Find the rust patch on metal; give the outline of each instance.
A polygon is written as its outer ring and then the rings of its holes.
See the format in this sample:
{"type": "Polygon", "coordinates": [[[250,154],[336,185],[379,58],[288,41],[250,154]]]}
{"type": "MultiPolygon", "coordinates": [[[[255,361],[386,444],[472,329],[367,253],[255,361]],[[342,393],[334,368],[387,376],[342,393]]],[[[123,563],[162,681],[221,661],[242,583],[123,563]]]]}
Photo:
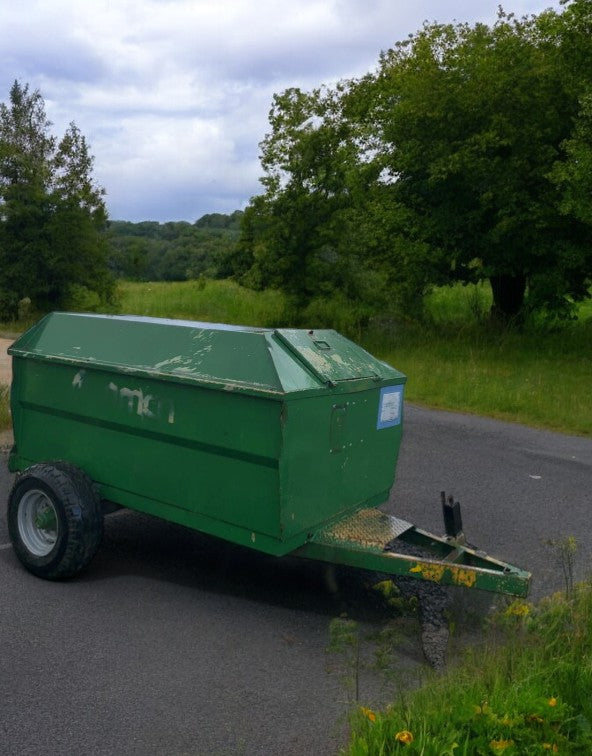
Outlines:
{"type": "Polygon", "coordinates": [[[451,566],[450,569],[455,584],[471,588],[477,582],[477,576],[475,571],[470,569],[455,566],[451,566]]]}
{"type": "Polygon", "coordinates": [[[446,565],[435,563],[418,562],[418,563],[408,571],[411,573],[419,573],[423,579],[433,582],[440,583],[446,570],[446,565]]]}
{"type": "Polygon", "coordinates": [[[412,527],[412,524],[383,513],[376,509],[365,509],[358,512],[337,522],[325,529],[318,532],[317,539],[327,542],[340,543],[354,543],[365,547],[383,549],[394,539],[412,527]]]}
{"type": "Polygon", "coordinates": [[[445,575],[446,570],[449,570],[453,584],[471,588],[476,582],[478,577],[474,569],[440,563],[418,562],[408,572],[418,574],[424,579],[433,582],[440,583],[445,575]]]}

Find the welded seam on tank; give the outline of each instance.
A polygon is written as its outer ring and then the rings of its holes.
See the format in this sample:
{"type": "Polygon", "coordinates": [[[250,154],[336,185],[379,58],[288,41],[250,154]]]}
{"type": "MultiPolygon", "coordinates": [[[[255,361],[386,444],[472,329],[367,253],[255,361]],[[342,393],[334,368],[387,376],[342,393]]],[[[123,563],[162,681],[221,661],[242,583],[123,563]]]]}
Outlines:
{"type": "Polygon", "coordinates": [[[194,440],[181,438],[156,431],[147,430],[115,422],[81,416],[73,413],[28,402],[22,401],[21,406],[26,409],[32,410],[40,413],[74,421],[86,425],[92,425],[132,436],[134,435],[143,437],[177,446],[194,449],[215,455],[231,458],[274,469],[279,468],[279,461],[274,458],[226,448],[194,440]]]}

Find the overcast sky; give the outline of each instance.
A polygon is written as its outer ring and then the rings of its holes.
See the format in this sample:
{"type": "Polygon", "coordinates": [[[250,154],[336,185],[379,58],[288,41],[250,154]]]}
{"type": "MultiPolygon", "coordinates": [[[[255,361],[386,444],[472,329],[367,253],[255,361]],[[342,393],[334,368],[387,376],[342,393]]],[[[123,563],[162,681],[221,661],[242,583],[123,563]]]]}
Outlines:
{"type": "MultiPolygon", "coordinates": [[[[363,74],[375,67],[379,53],[418,29],[424,21],[493,21],[500,0],[195,0],[0,0],[0,101],[7,101],[11,83],[16,79],[42,91],[55,134],[60,137],[69,122],[74,120],[89,142],[95,158],[95,179],[106,188],[110,218],[128,220],[195,220],[209,212],[231,212],[245,207],[250,197],[260,192],[259,144],[268,129],[267,117],[273,94],[293,85],[305,89],[363,74]]],[[[558,6],[558,0],[509,0],[503,7],[520,15],[558,6]]]]}

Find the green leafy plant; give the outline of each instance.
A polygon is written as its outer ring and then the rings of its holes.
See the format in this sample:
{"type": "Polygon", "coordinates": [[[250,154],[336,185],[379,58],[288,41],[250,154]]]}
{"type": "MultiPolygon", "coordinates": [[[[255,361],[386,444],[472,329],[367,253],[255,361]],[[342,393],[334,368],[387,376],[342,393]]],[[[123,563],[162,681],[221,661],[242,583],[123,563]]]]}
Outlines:
{"type": "Polygon", "coordinates": [[[10,393],[8,387],[0,385],[0,430],[6,430],[11,427],[12,421],[10,411],[10,393]]]}
{"type": "Polygon", "coordinates": [[[339,675],[344,687],[355,702],[359,701],[360,692],[359,688],[360,672],[360,636],[358,623],[343,615],[332,619],[329,625],[329,641],[328,652],[340,658],[340,666],[339,675]]]}
{"type": "Polygon", "coordinates": [[[569,597],[573,594],[574,586],[574,574],[576,557],[578,549],[577,539],[573,536],[567,536],[562,538],[548,540],[547,543],[552,549],[561,569],[564,578],[566,593],[569,597]]]}
{"type": "Polygon", "coordinates": [[[428,678],[422,686],[383,711],[371,711],[357,708],[353,716],[351,740],[343,752],[352,756],[405,753],[439,756],[443,754],[490,754],[587,753],[592,750],[592,702],[589,694],[592,684],[592,581],[574,585],[570,594],[562,592],[541,600],[536,605],[520,600],[510,602],[493,617],[480,645],[467,648],[462,660],[445,674],[428,678]]]}

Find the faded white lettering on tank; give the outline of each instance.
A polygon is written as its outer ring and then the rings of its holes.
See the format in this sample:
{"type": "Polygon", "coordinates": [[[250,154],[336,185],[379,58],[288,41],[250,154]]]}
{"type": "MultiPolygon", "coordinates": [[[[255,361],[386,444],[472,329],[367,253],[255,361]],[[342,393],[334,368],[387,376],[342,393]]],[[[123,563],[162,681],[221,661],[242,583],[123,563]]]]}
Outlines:
{"type": "Polygon", "coordinates": [[[72,385],[74,388],[81,389],[86,371],[84,370],[79,370],[73,378],[72,385]]]}
{"type": "Polygon", "coordinates": [[[151,394],[145,394],[140,388],[134,389],[127,387],[120,387],[112,381],[107,386],[107,390],[110,392],[114,399],[125,406],[129,414],[136,414],[140,417],[153,418],[167,417],[167,422],[172,425],[175,421],[175,410],[173,402],[162,400],[151,394]]]}
{"type": "Polygon", "coordinates": [[[144,395],[141,389],[135,389],[135,390],[124,387],[119,390],[119,394],[122,399],[127,399],[128,410],[130,413],[135,411],[139,416],[154,417],[154,413],[149,408],[150,403],[153,399],[153,395],[149,394],[144,395]]]}

